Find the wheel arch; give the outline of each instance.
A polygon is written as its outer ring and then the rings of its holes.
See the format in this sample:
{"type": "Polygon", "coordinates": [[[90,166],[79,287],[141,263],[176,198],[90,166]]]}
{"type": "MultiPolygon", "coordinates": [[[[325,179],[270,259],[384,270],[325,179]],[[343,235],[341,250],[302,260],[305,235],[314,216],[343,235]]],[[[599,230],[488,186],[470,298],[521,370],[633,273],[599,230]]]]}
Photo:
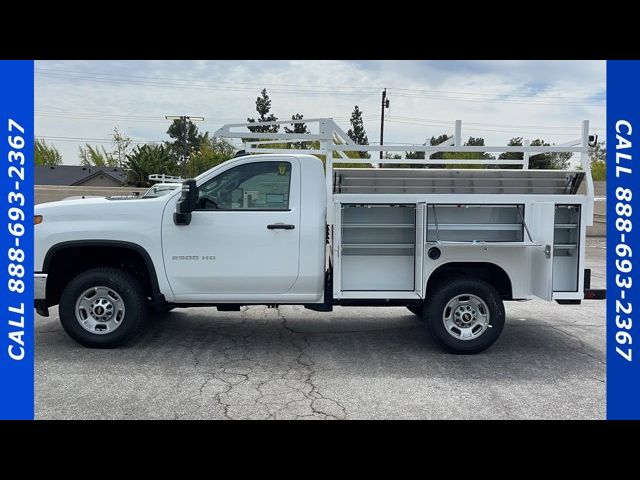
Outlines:
{"type": "Polygon", "coordinates": [[[498,264],[491,262],[461,262],[455,261],[442,264],[432,271],[426,279],[426,285],[424,295],[426,299],[429,292],[435,285],[452,275],[465,276],[481,279],[492,285],[499,293],[503,300],[513,300],[513,282],[510,276],[506,270],[498,264]]]}
{"type": "Polygon", "coordinates": [[[146,294],[150,297],[153,304],[164,303],[164,297],[161,292],[155,266],[151,257],[147,250],[139,244],[126,241],[114,240],[89,239],[60,242],[50,247],[44,258],[42,272],[48,274],[46,298],[48,306],[56,305],[63,289],[71,277],[89,269],[101,266],[108,266],[117,267],[130,272],[140,279],[146,294]],[[64,264],[64,269],[60,271],[61,264],[71,256],[75,256],[74,260],[81,259],[72,263],[72,268],[64,264]],[[101,258],[97,260],[86,257],[100,252],[101,258]]]}

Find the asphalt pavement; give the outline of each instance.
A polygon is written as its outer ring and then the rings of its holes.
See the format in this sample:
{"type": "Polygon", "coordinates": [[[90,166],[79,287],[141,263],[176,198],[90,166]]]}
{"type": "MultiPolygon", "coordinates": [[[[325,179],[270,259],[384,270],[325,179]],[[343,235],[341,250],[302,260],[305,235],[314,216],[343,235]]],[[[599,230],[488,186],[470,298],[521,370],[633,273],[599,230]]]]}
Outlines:
{"type": "MultiPolygon", "coordinates": [[[[219,312],[214,308],[177,309],[166,315],[152,317],[145,329],[134,342],[115,350],[93,350],[79,346],[67,336],[60,325],[55,307],[48,318],[36,316],[36,417],[40,419],[547,419],[599,419],[605,416],[605,301],[585,301],[577,307],[539,301],[506,302],[507,323],[500,339],[488,351],[470,357],[445,354],[436,345],[420,321],[405,308],[337,308],[331,313],[320,313],[289,306],[271,309],[262,306],[243,308],[241,312],[219,312]]],[[[592,287],[605,287],[605,239],[587,239],[587,266],[592,268],[592,287]]]]}

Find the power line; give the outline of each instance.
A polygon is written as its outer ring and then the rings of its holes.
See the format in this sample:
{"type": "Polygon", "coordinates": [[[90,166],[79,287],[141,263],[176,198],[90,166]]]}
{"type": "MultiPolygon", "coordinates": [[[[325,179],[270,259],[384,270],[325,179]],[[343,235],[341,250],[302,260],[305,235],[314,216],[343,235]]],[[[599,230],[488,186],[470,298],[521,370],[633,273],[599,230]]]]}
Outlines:
{"type": "MultiPolygon", "coordinates": [[[[162,77],[154,77],[126,74],[115,74],[92,72],[84,72],[69,70],[65,70],[46,68],[35,68],[36,73],[48,75],[60,75],[83,76],[99,78],[104,77],[108,78],[121,79],[129,78],[144,81],[152,80],[153,81],[162,80],[162,77]]],[[[272,86],[279,87],[299,87],[308,88],[310,85],[280,83],[259,82],[221,81],[214,82],[200,82],[203,86],[218,85],[244,85],[256,87],[272,86]]],[[[355,89],[371,91],[366,93],[377,93],[379,87],[353,86],[338,86],[323,90],[324,91],[333,93],[337,89],[346,89],[351,90],[355,89]]],[[[183,80],[164,77],[165,80],[186,85],[194,85],[194,80],[183,80]]]]}
{"type": "MultiPolygon", "coordinates": [[[[171,88],[177,88],[216,91],[256,92],[254,87],[227,86],[221,85],[215,86],[198,84],[191,82],[187,83],[180,81],[169,81],[163,80],[159,81],[152,79],[141,81],[123,78],[107,78],[96,76],[95,77],[83,75],[69,75],[53,73],[41,73],[39,74],[63,78],[91,80],[105,83],[122,84],[129,84],[145,86],[151,86],[171,88]]],[[[360,96],[377,95],[377,92],[348,91],[344,91],[337,89],[324,90],[312,89],[304,89],[296,90],[288,88],[271,87],[269,93],[283,93],[297,95],[343,95],[360,96]]]]}
{"type": "MultiPolygon", "coordinates": [[[[604,101],[594,101],[586,102],[590,97],[577,97],[546,95],[505,94],[497,93],[463,92],[456,92],[454,97],[443,93],[455,93],[451,91],[426,90],[399,88],[390,89],[398,96],[410,98],[417,98],[438,99],[469,102],[519,104],[555,106],[602,106],[604,101]],[[476,98],[472,96],[497,96],[505,98],[476,98]],[[559,102],[558,99],[575,99],[570,102],[559,102]],[[529,98],[529,101],[523,102],[523,98],[529,98]],[[517,100],[510,100],[509,97],[515,97],[517,100]],[[549,101],[539,101],[540,99],[549,101]]],[[[51,69],[36,69],[37,74],[65,78],[93,80],[109,83],[124,83],[165,87],[179,86],[183,88],[213,90],[242,91],[254,91],[254,87],[241,87],[237,85],[250,84],[241,82],[220,82],[203,84],[190,81],[152,77],[118,75],[51,69]]],[[[278,93],[312,95],[371,95],[376,94],[375,87],[333,87],[326,89],[311,88],[307,85],[291,84],[272,84],[271,93],[278,93]],[[298,90],[282,87],[296,87],[298,90]]],[[[256,83],[255,85],[265,86],[267,83],[256,83]]]]}
{"type": "MultiPolygon", "coordinates": [[[[53,112],[36,110],[35,115],[39,117],[49,117],[116,122],[122,120],[144,123],[167,123],[165,119],[158,116],[147,116],[125,115],[95,112],[75,112],[65,111],[53,112]]],[[[578,131],[579,127],[575,127],[556,125],[525,125],[501,124],[478,122],[463,122],[463,126],[498,127],[507,127],[500,132],[511,132],[518,133],[518,129],[563,130],[571,130],[578,131]]],[[[454,124],[454,120],[442,120],[396,115],[389,115],[385,117],[389,122],[415,125],[419,126],[450,127],[454,124]]],[[[246,119],[239,117],[215,117],[206,115],[212,121],[202,122],[207,126],[216,126],[222,123],[242,122],[246,119]]],[[[368,121],[378,120],[380,116],[362,116],[363,120],[368,121]]],[[[591,126],[590,131],[606,131],[605,127],[591,126]]],[[[350,121],[347,117],[332,116],[336,121],[350,121]]]]}
{"type": "MultiPolygon", "coordinates": [[[[573,130],[578,130],[581,126],[575,126],[575,127],[564,125],[525,125],[503,124],[498,124],[482,122],[470,122],[464,121],[463,125],[489,126],[498,127],[521,128],[535,128],[573,130]]],[[[428,119],[430,118],[415,117],[396,115],[389,115],[388,119],[397,119],[420,122],[429,123],[449,125],[453,125],[454,121],[452,120],[428,119]]],[[[604,127],[590,127],[590,129],[597,130],[604,130],[604,127]]]]}
{"type": "MultiPolygon", "coordinates": [[[[57,74],[64,75],[89,76],[97,78],[102,77],[119,79],[126,78],[144,80],[156,80],[163,77],[152,77],[140,75],[103,73],[99,72],[84,72],[72,70],[36,67],[36,73],[40,73],[50,75],[57,74]]],[[[471,96],[500,96],[506,94],[499,92],[478,92],[422,89],[412,88],[388,87],[389,90],[401,92],[417,93],[466,95],[471,96]]],[[[310,85],[284,83],[225,81],[219,80],[208,85],[243,85],[259,87],[264,86],[287,87],[297,87],[308,88],[310,85]]],[[[376,86],[355,85],[353,86],[336,86],[324,91],[333,92],[337,89],[343,89],[365,91],[372,93],[379,91],[380,87],[376,86]]],[[[536,93],[535,96],[539,98],[581,100],[592,100],[592,96],[576,96],[536,93]]],[[[512,97],[531,98],[532,94],[516,93],[510,93],[506,95],[512,97]]],[[[169,79],[170,81],[182,83],[186,85],[193,84],[192,80],[169,79]]],[[[169,77],[164,77],[165,80],[169,77]]]]}
{"type": "MultiPolygon", "coordinates": [[[[101,138],[79,137],[58,136],[36,135],[35,138],[40,139],[52,141],[63,141],[84,143],[88,142],[95,143],[113,143],[113,138],[101,138]]],[[[164,140],[153,140],[131,139],[131,143],[138,144],[147,144],[164,143],[164,140]]]]}
{"type": "MultiPolygon", "coordinates": [[[[404,88],[393,88],[394,91],[398,90],[401,91],[425,93],[444,93],[458,95],[456,94],[475,96],[500,96],[504,94],[500,92],[467,92],[443,90],[408,89],[404,88]]],[[[535,96],[539,98],[558,99],[587,100],[592,100],[592,97],[566,96],[536,93],[535,96]]],[[[527,94],[509,93],[508,97],[517,97],[530,98],[532,94],[527,94]]]]}
{"type": "Polygon", "coordinates": [[[481,103],[497,103],[512,104],[531,105],[554,106],[603,106],[604,102],[593,103],[579,102],[545,102],[535,101],[535,97],[529,97],[533,100],[527,102],[515,100],[501,99],[485,99],[469,98],[448,96],[444,95],[428,94],[414,94],[394,92],[394,95],[409,98],[419,98],[445,100],[481,103]]]}
{"type": "MultiPolygon", "coordinates": [[[[116,121],[122,120],[145,123],[167,123],[163,116],[144,116],[116,114],[95,112],[46,111],[36,110],[35,115],[39,117],[70,118],[69,119],[95,120],[116,121]]],[[[246,121],[246,117],[224,117],[206,116],[212,121],[203,122],[203,125],[213,126],[222,123],[240,123],[246,121]]],[[[329,117],[339,121],[348,121],[349,117],[333,116],[329,117]]],[[[362,120],[376,120],[380,117],[374,116],[366,116],[362,120]]]]}

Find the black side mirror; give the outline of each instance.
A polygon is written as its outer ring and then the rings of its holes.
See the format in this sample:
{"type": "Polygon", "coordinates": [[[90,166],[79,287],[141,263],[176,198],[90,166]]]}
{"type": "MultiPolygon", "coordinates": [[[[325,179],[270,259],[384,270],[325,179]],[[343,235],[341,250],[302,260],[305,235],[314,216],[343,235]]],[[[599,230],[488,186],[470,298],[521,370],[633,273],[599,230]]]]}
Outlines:
{"type": "Polygon", "coordinates": [[[194,179],[188,179],[183,182],[181,196],[176,205],[176,211],[174,214],[174,223],[177,225],[188,225],[191,221],[191,213],[196,209],[198,198],[198,188],[194,179]]]}

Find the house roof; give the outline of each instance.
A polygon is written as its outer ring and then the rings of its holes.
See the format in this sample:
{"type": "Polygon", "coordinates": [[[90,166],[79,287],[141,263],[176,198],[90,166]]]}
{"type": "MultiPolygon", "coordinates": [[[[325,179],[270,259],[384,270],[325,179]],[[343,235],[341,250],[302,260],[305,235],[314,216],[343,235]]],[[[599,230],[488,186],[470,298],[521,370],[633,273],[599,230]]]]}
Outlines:
{"type": "Polygon", "coordinates": [[[79,185],[91,178],[100,174],[105,174],[111,177],[119,183],[124,184],[126,180],[126,173],[123,169],[115,167],[89,167],[77,165],[59,165],[57,166],[35,166],[34,175],[36,185],[79,185]]]}

